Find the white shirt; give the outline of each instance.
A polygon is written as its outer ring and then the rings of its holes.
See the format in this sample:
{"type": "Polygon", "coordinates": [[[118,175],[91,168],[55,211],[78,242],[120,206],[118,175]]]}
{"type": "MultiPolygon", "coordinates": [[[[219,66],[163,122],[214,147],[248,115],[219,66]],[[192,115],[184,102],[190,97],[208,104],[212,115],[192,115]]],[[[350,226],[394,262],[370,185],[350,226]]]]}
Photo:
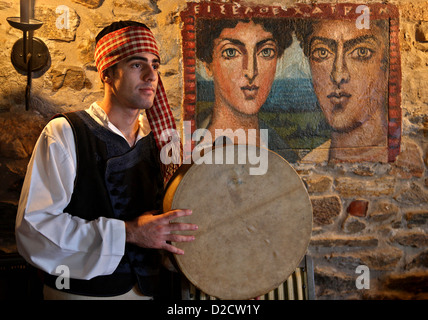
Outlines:
{"type": "MultiPolygon", "coordinates": [[[[77,167],[74,135],[66,118],[60,117],[49,122],[42,132],[37,142],[28,166],[19,202],[16,223],[16,238],[18,251],[26,260],[45,272],[55,275],[59,275],[63,272],[56,272],[56,268],[62,264],[69,268],[71,278],[82,279],[90,279],[96,276],[112,274],[117,267],[124,253],[126,239],[124,222],[116,219],[101,217],[96,220],[88,221],[64,212],[72,196],[77,167]]],[[[95,103],[85,111],[100,124],[126,139],[123,135],[109,120],[103,109],[95,103]]],[[[137,141],[148,134],[150,130],[147,118],[141,115],[139,120],[140,126],[137,141]]]]}

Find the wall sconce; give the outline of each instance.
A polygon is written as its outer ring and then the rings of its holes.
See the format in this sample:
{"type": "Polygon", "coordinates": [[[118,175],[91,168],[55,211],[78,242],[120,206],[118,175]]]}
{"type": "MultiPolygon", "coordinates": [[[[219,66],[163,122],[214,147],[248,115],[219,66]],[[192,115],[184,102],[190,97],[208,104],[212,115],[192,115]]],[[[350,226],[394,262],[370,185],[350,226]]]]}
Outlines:
{"type": "Polygon", "coordinates": [[[23,38],[19,39],[14,45],[12,49],[11,58],[12,63],[15,69],[22,74],[27,74],[27,83],[25,97],[26,110],[29,110],[31,91],[32,73],[41,70],[49,64],[49,50],[42,40],[33,37],[33,32],[38,29],[44,24],[41,21],[31,18],[32,14],[31,0],[20,0],[20,17],[11,17],[6,19],[11,26],[20,30],[23,31],[23,38]]]}

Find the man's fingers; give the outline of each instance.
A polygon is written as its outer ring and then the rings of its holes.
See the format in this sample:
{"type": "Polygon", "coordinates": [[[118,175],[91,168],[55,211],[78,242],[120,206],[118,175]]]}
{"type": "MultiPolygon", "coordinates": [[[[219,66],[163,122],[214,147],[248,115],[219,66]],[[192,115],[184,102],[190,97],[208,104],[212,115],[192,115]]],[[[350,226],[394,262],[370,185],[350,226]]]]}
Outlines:
{"type": "Polygon", "coordinates": [[[186,223],[170,222],[168,228],[170,232],[175,231],[193,231],[198,229],[198,227],[196,224],[186,223]]]}
{"type": "Polygon", "coordinates": [[[184,253],[184,251],[183,250],[176,247],[170,244],[166,243],[165,244],[162,248],[163,249],[172,253],[175,254],[179,255],[183,255],[184,253]]]}
{"type": "Polygon", "coordinates": [[[184,251],[168,243],[169,242],[187,242],[192,241],[196,238],[187,232],[198,230],[198,226],[194,224],[181,222],[175,222],[174,220],[181,217],[192,215],[192,210],[185,209],[187,210],[173,210],[162,214],[156,215],[156,211],[147,212],[137,219],[127,223],[127,241],[138,245],[145,248],[150,248],[163,249],[175,254],[184,254],[184,251]]]}
{"type": "Polygon", "coordinates": [[[195,240],[195,236],[191,235],[183,235],[175,234],[171,234],[167,236],[166,235],[166,240],[172,242],[190,242],[195,240]]]}
{"type": "Polygon", "coordinates": [[[166,220],[168,223],[173,220],[179,218],[179,217],[188,216],[192,214],[192,211],[188,209],[183,209],[185,210],[175,210],[169,211],[161,215],[162,217],[162,219],[166,220]]]}
{"type": "Polygon", "coordinates": [[[148,211],[143,213],[142,215],[151,216],[156,215],[161,211],[157,210],[151,210],[153,211],[148,211]]]}

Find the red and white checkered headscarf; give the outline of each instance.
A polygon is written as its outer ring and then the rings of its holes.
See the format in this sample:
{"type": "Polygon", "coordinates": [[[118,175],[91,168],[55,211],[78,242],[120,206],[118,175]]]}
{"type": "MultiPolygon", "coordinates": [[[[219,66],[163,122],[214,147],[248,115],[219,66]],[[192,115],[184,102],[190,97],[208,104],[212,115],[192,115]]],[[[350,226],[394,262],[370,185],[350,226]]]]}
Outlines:
{"type": "MultiPolygon", "coordinates": [[[[160,59],[159,50],[155,38],[151,31],[147,28],[139,26],[128,26],[104,35],[98,42],[95,51],[95,61],[100,77],[103,71],[130,56],[140,53],[146,52],[154,54],[160,59]]],[[[165,140],[165,135],[170,137],[170,132],[175,133],[175,142],[177,145],[177,133],[175,123],[160,76],[159,76],[156,94],[152,108],[146,110],[146,114],[148,118],[159,152],[169,142],[165,140]]],[[[165,185],[172,175],[180,165],[172,163],[166,165],[162,163],[162,171],[165,185]]],[[[180,144],[180,153],[182,148],[180,144]]]]}

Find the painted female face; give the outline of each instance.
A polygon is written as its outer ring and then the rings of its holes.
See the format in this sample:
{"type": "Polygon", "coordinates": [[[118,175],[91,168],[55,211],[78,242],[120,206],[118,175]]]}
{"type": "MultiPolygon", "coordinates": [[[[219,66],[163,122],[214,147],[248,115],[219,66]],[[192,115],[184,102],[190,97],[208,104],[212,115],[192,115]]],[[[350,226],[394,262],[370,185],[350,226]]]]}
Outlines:
{"type": "Polygon", "coordinates": [[[370,29],[358,29],[354,21],[323,21],[315,25],[315,30],[310,39],[310,49],[309,58],[313,79],[314,89],[327,120],[333,129],[340,132],[348,132],[361,125],[372,116],[379,113],[380,108],[384,108],[387,91],[387,77],[385,57],[386,43],[381,33],[388,30],[382,30],[373,23],[371,23],[370,29]]]}
{"type": "Polygon", "coordinates": [[[275,76],[278,54],[278,50],[276,42],[271,33],[264,30],[262,26],[251,21],[247,23],[243,22],[239,22],[235,28],[227,28],[223,29],[219,37],[214,41],[213,56],[213,62],[206,66],[208,73],[214,78],[214,83],[216,104],[220,103],[238,112],[249,115],[256,114],[267,99],[275,76]]]}

